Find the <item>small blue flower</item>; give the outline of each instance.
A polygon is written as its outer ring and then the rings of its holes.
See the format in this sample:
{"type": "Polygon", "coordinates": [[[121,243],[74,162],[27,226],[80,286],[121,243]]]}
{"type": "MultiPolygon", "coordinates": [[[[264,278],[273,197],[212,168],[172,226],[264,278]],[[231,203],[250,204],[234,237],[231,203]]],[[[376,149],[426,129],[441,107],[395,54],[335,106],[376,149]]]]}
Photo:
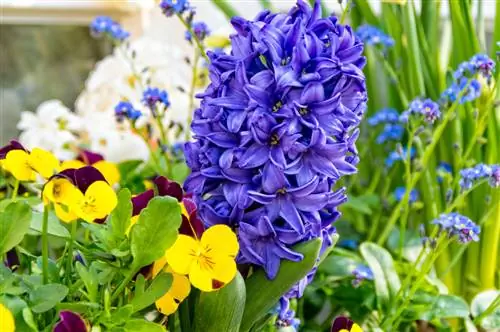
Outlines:
{"type": "Polygon", "coordinates": [[[121,25],[113,20],[109,17],[105,16],[97,16],[93,21],[90,26],[91,32],[94,36],[99,37],[105,35],[109,36],[112,39],[118,41],[123,41],[127,39],[130,35],[130,33],[123,29],[121,25]]]}
{"type": "Polygon", "coordinates": [[[358,241],[353,239],[341,239],[338,244],[339,247],[353,250],[357,249],[358,245],[358,241]]]}
{"type": "Polygon", "coordinates": [[[125,118],[132,120],[136,120],[143,114],[138,110],[136,110],[130,102],[126,101],[120,101],[115,107],[115,115],[119,121],[123,120],[125,118]]]}
{"type": "Polygon", "coordinates": [[[392,108],[384,108],[379,111],[367,120],[369,125],[371,126],[375,126],[379,124],[388,123],[393,123],[391,124],[398,123],[399,121],[399,115],[398,111],[392,108]]]}
{"type": "Polygon", "coordinates": [[[162,0],[160,4],[160,7],[165,15],[168,17],[172,16],[175,14],[182,14],[189,8],[189,4],[187,0],[162,0]]]}
{"type": "MultiPolygon", "coordinates": [[[[404,195],[406,191],[406,188],[404,187],[397,187],[394,192],[394,195],[396,199],[398,202],[402,200],[404,195]]],[[[416,189],[412,189],[409,196],[409,202],[412,203],[416,202],[418,200],[419,196],[419,194],[417,190],[416,189]]]]}
{"type": "Polygon", "coordinates": [[[368,266],[364,265],[358,265],[352,272],[354,279],[351,284],[355,287],[357,287],[365,280],[374,280],[374,276],[372,271],[368,266]]]}
{"type": "Polygon", "coordinates": [[[498,175],[498,169],[500,165],[486,165],[481,163],[474,166],[470,168],[466,168],[460,171],[460,177],[459,184],[462,190],[467,190],[471,189],[474,183],[482,179],[489,179],[491,187],[498,187],[497,183],[498,175]]]}
{"type": "MultiPolygon", "coordinates": [[[[386,158],[385,163],[387,167],[392,167],[395,162],[405,159],[407,155],[407,149],[403,147],[401,150],[398,149],[390,153],[388,157],[386,158]]],[[[410,159],[411,159],[415,156],[415,152],[416,152],[414,147],[412,147],[410,151],[410,159]]]]}
{"type": "Polygon", "coordinates": [[[492,167],[492,171],[490,176],[489,183],[491,187],[496,188],[500,187],[500,165],[493,165],[492,167]]]}
{"type": "Polygon", "coordinates": [[[155,110],[157,106],[160,106],[158,104],[162,105],[166,107],[170,106],[169,97],[168,99],[168,94],[165,90],[161,90],[157,88],[155,88],[147,87],[143,94],[142,102],[151,109],[155,110]]]}
{"type": "Polygon", "coordinates": [[[366,24],[359,27],[356,31],[356,36],[366,44],[369,45],[380,45],[384,47],[384,48],[388,48],[394,46],[394,39],[389,36],[379,29],[374,26],[368,25],[366,24]]]}
{"type": "MultiPolygon", "coordinates": [[[[192,24],[192,29],[194,33],[199,40],[202,40],[211,33],[206,23],[202,22],[196,22],[192,24]]],[[[185,36],[186,40],[187,40],[191,42],[192,38],[190,31],[186,31],[185,36]]]]}
{"type": "Polygon", "coordinates": [[[397,124],[386,124],[383,130],[380,134],[376,139],[376,143],[379,144],[385,143],[387,141],[396,141],[396,142],[400,141],[403,136],[404,132],[404,128],[401,125],[397,124]]]}
{"type": "Polygon", "coordinates": [[[424,120],[429,123],[434,123],[436,119],[438,119],[441,115],[438,104],[430,99],[423,100],[418,98],[410,102],[408,110],[402,113],[400,117],[400,121],[404,123],[408,122],[409,118],[413,115],[419,115],[423,116],[424,120]]]}
{"type": "Polygon", "coordinates": [[[463,77],[456,83],[454,83],[443,92],[441,98],[452,103],[456,101],[461,94],[459,104],[463,104],[467,102],[470,102],[478,98],[481,94],[481,84],[478,80],[474,79],[468,79],[463,77]]]}
{"type": "Polygon", "coordinates": [[[433,224],[439,225],[441,232],[445,232],[449,234],[450,237],[457,236],[460,243],[467,243],[471,241],[478,241],[479,239],[480,227],[467,217],[456,213],[450,213],[448,214],[441,214],[437,219],[433,220],[433,224]]]}

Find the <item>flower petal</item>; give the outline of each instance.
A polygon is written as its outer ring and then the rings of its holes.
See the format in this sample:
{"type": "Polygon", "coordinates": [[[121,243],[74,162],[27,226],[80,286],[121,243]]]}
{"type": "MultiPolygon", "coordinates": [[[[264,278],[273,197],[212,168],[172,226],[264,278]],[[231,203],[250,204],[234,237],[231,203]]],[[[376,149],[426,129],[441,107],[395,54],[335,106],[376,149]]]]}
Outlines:
{"type": "Polygon", "coordinates": [[[111,163],[103,160],[95,163],[92,166],[102,173],[106,180],[110,185],[114,185],[120,181],[120,173],[117,166],[113,163],[111,163]]]}
{"type": "Polygon", "coordinates": [[[194,265],[194,256],[190,253],[199,251],[199,243],[192,237],[180,234],[177,238],[176,241],[166,252],[167,262],[174,272],[185,275],[189,273],[192,265],[194,265]]]}
{"type": "Polygon", "coordinates": [[[209,248],[217,254],[215,255],[225,255],[231,257],[235,257],[239,250],[239,246],[236,235],[228,226],[220,224],[221,225],[216,225],[209,228],[203,233],[201,240],[201,245],[205,248],[209,248]]]}
{"type": "Polygon", "coordinates": [[[29,163],[29,155],[26,151],[22,150],[11,150],[6,154],[6,158],[2,162],[4,169],[11,173],[17,180],[22,181],[34,181],[36,178],[36,174],[30,166],[29,163]]]}
{"type": "Polygon", "coordinates": [[[49,178],[57,172],[59,168],[59,162],[57,158],[51,153],[45,150],[38,148],[34,148],[31,152],[29,156],[29,162],[32,168],[42,176],[45,178],[49,178]]]}

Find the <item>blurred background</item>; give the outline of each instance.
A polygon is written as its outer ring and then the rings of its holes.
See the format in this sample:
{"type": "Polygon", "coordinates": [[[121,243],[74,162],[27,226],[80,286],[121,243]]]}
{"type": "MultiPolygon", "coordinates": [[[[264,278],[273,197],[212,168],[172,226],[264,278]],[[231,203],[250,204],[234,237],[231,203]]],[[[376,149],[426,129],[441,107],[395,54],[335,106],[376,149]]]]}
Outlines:
{"type": "MultiPolygon", "coordinates": [[[[84,89],[89,76],[97,63],[113,52],[113,45],[106,41],[93,38],[89,33],[88,25],[96,15],[109,15],[122,24],[132,35],[132,40],[142,39],[155,40],[165,51],[174,52],[178,55],[189,56],[191,47],[184,39],[184,29],[178,20],[164,18],[154,0],[42,0],[0,0],[0,146],[19,134],[17,126],[22,111],[35,111],[38,105],[44,101],[54,99],[61,100],[63,104],[71,110],[75,110],[75,103],[84,89]]],[[[229,34],[231,30],[227,20],[214,1],[204,0],[192,0],[191,2],[197,9],[197,19],[207,23],[213,34],[229,34]]],[[[234,0],[229,2],[235,11],[241,15],[250,18],[261,9],[260,0],[234,0]]],[[[484,1],[485,30],[491,33],[493,27],[492,20],[495,10],[495,1],[484,1]]],[[[294,0],[273,0],[272,4],[277,11],[292,7],[294,0]]],[[[339,0],[323,1],[332,12],[340,13],[339,0]]],[[[443,34],[447,33],[448,9],[444,2],[442,15],[443,21],[443,34]]],[[[95,104],[81,104],[79,113],[102,111],[94,108],[95,104]]],[[[176,74],[175,78],[190,82],[190,72],[176,74]]],[[[375,9],[380,7],[380,1],[370,0],[375,9]]],[[[143,52],[148,53],[148,45],[143,52]]]]}

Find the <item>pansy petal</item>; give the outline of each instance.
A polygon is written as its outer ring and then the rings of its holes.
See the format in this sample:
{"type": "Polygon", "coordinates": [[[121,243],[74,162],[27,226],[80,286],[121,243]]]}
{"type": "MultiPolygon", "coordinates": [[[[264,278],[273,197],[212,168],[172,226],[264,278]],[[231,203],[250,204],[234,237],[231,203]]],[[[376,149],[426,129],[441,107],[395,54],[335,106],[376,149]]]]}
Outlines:
{"type": "Polygon", "coordinates": [[[69,209],[69,207],[59,204],[55,203],[57,204],[54,204],[54,208],[56,216],[62,221],[67,223],[70,222],[74,221],[79,218],[78,217],[73,211],[69,209]]]}
{"type": "Polygon", "coordinates": [[[154,196],[154,190],[150,189],[136,196],[131,199],[132,201],[133,209],[132,216],[134,216],[139,215],[142,210],[142,209],[146,208],[149,202],[154,196]]]}
{"type": "Polygon", "coordinates": [[[78,169],[86,166],[86,164],[79,160],[65,160],[67,161],[63,161],[60,166],[60,170],[73,169],[78,169]]]}
{"type": "Polygon", "coordinates": [[[236,262],[233,257],[223,256],[213,256],[214,263],[212,273],[212,279],[216,282],[212,282],[212,287],[215,289],[219,288],[232,281],[236,274],[237,270],[236,262]]]}
{"type": "Polygon", "coordinates": [[[188,274],[190,271],[190,269],[194,262],[194,256],[190,253],[199,251],[199,243],[192,237],[180,234],[177,238],[175,242],[166,252],[167,262],[174,272],[181,274],[188,274]]]}
{"type": "Polygon", "coordinates": [[[93,165],[98,162],[104,160],[104,158],[101,154],[97,153],[87,150],[82,150],[79,155],[77,159],[87,165],[93,165]]]}
{"type": "Polygon", "coordinates": [[[93,164],[92,166],[101,172],[101,173],[109,184],[113,185],[119,182],[120,180],[120,173],[117,166],[115,164],[102,160],[104,161],[99,161],[93,164]]]}
{"type": "Polygon", "coordinates": [[[190,294],[191,286],[189,280],[186,276],[175,273],[169,266],[166,270],[166,272],[172,273],[173,279],[172,285],[168,293],[170,293],[177,302],[181,302],[190,294]]]}
{"type": "Polygon", "coordinates": [[[163,314],[164,315],[170,315],[177,311],[179,305],[174,299],[170,292],[167,292],[167,293],[157,300],[155,303],[157,310],[163,314]]]}
{"type": "Polygon", "coordinates": [[[36,174],[30,166],[29,161],[29,155],[26,151],[22,150],[11,150],[6,154],[6,158],[4,159],[2,164],[4,168],[14,176],[17,180],[22,181],[34,181],[36,178],[36,174]]]}
{"type": "Polygon", "coordinates": [[[85,323],[83,319],[77,314],[70,311],[61,311],[59,315],[61,320],[54,328],[53,332],[87,332],[87,328],[85,323]]]}
{"type": "Polygon", "coordinates": [[[189,272],[189,279],[192,285],[200,290],[206,292],[214,291],[212,274],[210,270],[202,268],[200,264],[197,262],[192,264],[191,268],[189,272]]]}
{"type": "Polygon", "coordinates": [[[57,158],[51,153],[45,150],[38,148],[34,148],[29,155],[29,162],[32,168],[37,172],[44,178],[49,178],[57,172],[59,168],[59,162],[57,158]]]}
{"type": "Polygon", "coordinates": [[[221,225],[216,225],[209,228],[203,233],[201,240],[201,245],[205,248],[209,248],[213,251],[218,255],[225,255],[235,257],[239,250],[239,246],[236,235],[228,226],[220,224],[221,225]]]}
{"type": "Polygon", "coordinates": [[[95,168],[91,166],[87,166],[81,168],[74,171],[75,178],[77,187],[84,193],[86,192],[90,185],[97,181],[106,181],[104,176],[95,168]]]}

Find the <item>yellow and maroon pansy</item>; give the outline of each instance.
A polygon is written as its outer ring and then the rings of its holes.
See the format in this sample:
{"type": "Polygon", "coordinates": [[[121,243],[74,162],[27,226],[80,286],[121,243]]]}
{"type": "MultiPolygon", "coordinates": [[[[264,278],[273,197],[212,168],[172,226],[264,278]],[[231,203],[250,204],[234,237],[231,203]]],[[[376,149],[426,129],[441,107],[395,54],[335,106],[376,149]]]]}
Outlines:
{"type": "Polygon", "coordinates": [[[348,318],[343,316],[340,316],[334,319],[331,329],[331,332],[362,332],[362,330],[360,326],[348,318]]]}
{"type": "Polygon", "coordinates": [[[189,280],[185,275],[178,274],[173,271],[166,263],[166,259],[164,257],[158,260],[154,263],[152,273],[154,278],[161,270],[163,270],[168,273],[172,274],[173,279],[172,284],[168,292],[155,302],[158,311],[165,315],[169,315],[175,312],[182,301],[189,295],[191,288],[189,280]]]}
{"type": "Polygon", "coordinates": [[[120,174],[117,166],[113,163],[106,161],[102,155],[86,150],[82,150],[78,156],[77,159],[64,161],[61,165],[61,170],[75,168],[73,169],[78,169],[87,166],[92,166],[100,171],[104,176],[106,180],[109,184],[113,185],[119,182],[120,178],[120,174]]]}

